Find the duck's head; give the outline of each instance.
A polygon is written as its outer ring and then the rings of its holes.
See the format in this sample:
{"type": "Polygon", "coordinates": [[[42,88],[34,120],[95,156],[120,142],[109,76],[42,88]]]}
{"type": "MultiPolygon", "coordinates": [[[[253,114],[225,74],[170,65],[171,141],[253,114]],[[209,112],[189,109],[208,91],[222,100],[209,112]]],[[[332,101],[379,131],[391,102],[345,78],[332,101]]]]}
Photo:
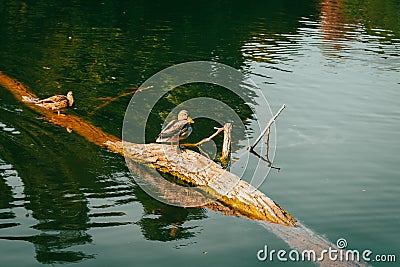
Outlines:
{"type": "Polygon", "coordinates": [[[73,95],[72,91],[70,91],[67,93],[68,105],[71,106],[72,106],[74,102],[73,95]]]}
{"type": "Polygon", "coordinates": [[[191,124],[195,123],[194,122],[192,118],[190,118],[187,110],[181,110],[178,114],[178,119],[179,121],[186,120],[191,124]]]}

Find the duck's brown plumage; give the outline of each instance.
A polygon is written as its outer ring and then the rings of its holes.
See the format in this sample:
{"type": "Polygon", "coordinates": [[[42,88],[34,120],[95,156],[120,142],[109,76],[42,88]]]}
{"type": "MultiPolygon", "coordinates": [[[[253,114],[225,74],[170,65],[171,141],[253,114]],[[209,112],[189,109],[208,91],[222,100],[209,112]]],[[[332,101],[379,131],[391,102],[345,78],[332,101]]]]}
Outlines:
{"type": "Polygon", "coordinates": [[[193,121],[189,116],[187,110],[183,110],[179,112],[178,116],[178,120],[174,120],[169,123],[165,128],[163,128],[156,141],[156,142],[161,143],[168,142],[175,143],[182,140],[186,139],[191,133],[193,128],[189,125],[194,122],[193,121]]]}
{"type": "Polygon", "coordinates": [[[68,92],[67,96],[63,95],[57,95],[41,100],[37,101],[35,104],[39,106],[43,107],[47,109],[58,110],[72,106],[74,101],[73,99],[72,92],[68,92]]]}
{"type": "Polygon", "coordinates": [[[37,99],[24,98],[24,101],[33,103],[38,106],[48,109],[54,110],[59,112],[62,109],[67,108],[72,106],[74,102],[73,96],[71,91],[66,94],[68,95],[55,95],[48,98],[44,99],[41,100],[37,99]]]}

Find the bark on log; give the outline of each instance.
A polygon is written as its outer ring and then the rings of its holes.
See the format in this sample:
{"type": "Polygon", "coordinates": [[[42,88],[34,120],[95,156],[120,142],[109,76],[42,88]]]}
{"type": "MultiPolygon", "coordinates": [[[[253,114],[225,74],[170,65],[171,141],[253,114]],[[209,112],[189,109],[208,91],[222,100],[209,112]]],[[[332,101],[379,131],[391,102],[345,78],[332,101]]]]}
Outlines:
{"type": "MultiPolygon", "coordinates": [[[[235,175],[227,171],[211,160],[191,150],[186,150],[184,153],[176,154],[176,149],[172,148],[168,145],[160,144],[124,144],[125,150],[124,150],[122,140],[112,135],[105,133],[99,128],[88,123],[76,116],[70,115],[59,116],[48,110],[44,109],[32,104],[24,103],[42,115],[48,120],[55,124],[63,127],[67,129],[71,129],[91,142],[107,148],[111,151],[127,156],[134,161],[159,170],[170,173],[185,181],[193,184],[202,188],[209,194],[215,194],[219,201],[206,206],[210,208],[217,207],[216,210],[223,210],[222,206],[232,209],[235,215],[241,214],[243,216],[253,219],[264,220],[280,224],[291,226],[295,226],[296,220],[292,217],[282,208],[264,194],[235,175]],[[174,158],[179,157],[179,160],[170,160],[174,158]],[[233,189],[227,193],[226,191],[233,187],[233,189]]],[[[37,97],[22,84],[16,81],[1,72],[0,73],[0,84],[11,92],[20,101],[22,101],[22,96],[37,97]]]]}
{"type": "Polygon", "coordinates": [[[115,151],[128,157],[134,161],[149,165],[155,168],[174,175],[188,183],[202,187],[206,194],[215,194],[215,197],[223,204],[231,207],[240,213],[252,219],[265,220],[276,223],[293,226],[295,225],[295,220],[282,208],[264,194],[234,174],[227,171],[211,160],[191,150],[187,150],[177,155],[176,149],[169,145],[152,143],[150,144],[137,144],[107,141],[105,144],[109,150],[115,151]]]}

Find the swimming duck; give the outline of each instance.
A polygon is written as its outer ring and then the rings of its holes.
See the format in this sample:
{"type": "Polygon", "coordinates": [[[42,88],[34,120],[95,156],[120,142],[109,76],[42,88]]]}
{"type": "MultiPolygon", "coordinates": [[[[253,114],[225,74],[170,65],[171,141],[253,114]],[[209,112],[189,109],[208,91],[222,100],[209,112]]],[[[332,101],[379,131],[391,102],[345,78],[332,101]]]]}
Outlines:
{"type": "MultiPolygon", "coordinates": [[[[179,141],[186,139],[191,133],[192,132],[192,128],[190,124],[194,124],[194,121],[190,118],[187,110],[181,110],[178,114],[177,120],[173,120],[164,128],[163,128],[156,141],[158,143],[170,142],[171,143],[179,143],[179,141]]],[[[179,150],[179,146],[178,144],[178,148],[179,150]]]]}
{"type": "Polygon", "coordinates": [[[55,95],[45,99],[39,100],[41,99],[30,98],[24,97],[24,101],[33,103],[38,106],[42,107],[46,109],[50,109],[58,112],[58,115],[60,115],[60,110],[72,106],[74,102],[72,91],[69,91],[66,96],[64,95],[55,95]]]}

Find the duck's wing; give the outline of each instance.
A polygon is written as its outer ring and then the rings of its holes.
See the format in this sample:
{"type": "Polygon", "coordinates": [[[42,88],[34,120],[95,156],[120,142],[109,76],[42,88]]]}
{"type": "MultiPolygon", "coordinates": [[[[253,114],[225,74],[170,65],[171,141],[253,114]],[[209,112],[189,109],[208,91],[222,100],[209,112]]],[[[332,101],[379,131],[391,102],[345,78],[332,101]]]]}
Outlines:
{"type": "Polygon", "coordinates": [[[156,142],[174,142],[178,141],[179,135],[184,131],[186,131],[189,123],[187,121],[183,121],[173,120],[162,130],[157,139],[156,142]]]}
{"type": "Polygon", "coordinates": [[[56,95],[52,96],[48,98],[41,100],[38,101],[38,104],[47,103],[53,103],[65,101],[68,101],[67,97],[63,95],[56,95]]]}
{"type": "Polygon", "coordinates": [[[51,100],[46,101],[42,101],[35,103],[38,106],[48,109],[54,110],[58,110],[69,107],[68,106],[68,100],[66,99],[58,99],[58,101],[54,102],[49,101],[51,100]]]}
{"type": "Polygon", "coordinates": [[[192,128],[190,124],[189,123],[183,127],[180,134],[179,135],[179,139],[180,141],[185,139],[189,137],[188,136],[192,133],[192,128]]]}
{"type": "Polygon", "coordinates": [[[51,104],[52,105],[51,108],[53,110],[58,110],[63,109],[68,107],[68,100],[65,99],[65,100],[58,101],[51,104]]]}

